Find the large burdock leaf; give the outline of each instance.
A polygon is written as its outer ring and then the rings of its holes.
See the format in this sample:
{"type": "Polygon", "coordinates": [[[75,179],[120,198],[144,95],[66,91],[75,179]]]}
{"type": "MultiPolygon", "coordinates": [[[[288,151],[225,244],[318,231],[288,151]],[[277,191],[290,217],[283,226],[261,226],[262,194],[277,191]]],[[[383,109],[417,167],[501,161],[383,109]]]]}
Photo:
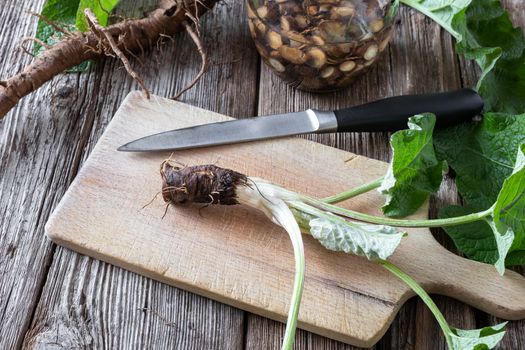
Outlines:
{"type": "MultiPolygon", "coordinates": [[[[444,218],[464,215],[490,208],[500,196],[504,183],[520,165],[516,157],[516,151],[525,140],[525,115],[512,115],[497,113],[486,113],[482,121],[465,125],[461,125],[445,130],[437,131],[434,139],[438,157],[447,159],[448,164],[453,168],[456,174],[456,182],[459,192],[467,203],[465,207],[451,206],[443,208],[439,214],[439,218],[444,218]]],[[[452,237],[458,249],[470,258],[487,263],[494,264],[501,263],[500,254],[504,245],[496,240],[505,237],[508,230],[502,227],[490,226],[490,220],[463,225],[444,227],[445,231],[452,237]],[[496,236],[494,230],[500,232],[496,236]]],[[[505,260],[506,266],[525,264],[525,245],[518,236],[509,251],[505,260]]],[[[503,217],[495,219],[509,225],[513,221],[510,216],[511,212],[505,211],[503,217]]]]}
{"type": "MultiPolygon", "coordinates": [[[[445,227],[446,231],[453,239],[458,248],[474,259],[494,264],[500,274],[504,273],[505,265],[525,264],[525,145],[520,145],[513,171],[504,181],[495,203],[491,208],[493,213],[483,221],[457,226],[445,227]]],[[[449,206],[441,211],[441,216],[452,217],[467,214],[473,210],[468,207],[449,206]]]]}
{"type": "Polygon", "coordinates": [[[462,37],[456,45],[457,52],[469,59],[474,59],[481,68],[482,72],[477,85],[478,91],[485,101],[485,110],[493,112],[520,113],[525,112],[525,39],[521,28],[514,28],[508,13],[503,7],[500,0],[477,0],[471,2],[467,8],[460,12],[453,18],[452,26],[462,37]]]}
{"type": "Polygon", "coordinates": [[[401,2],[421,12],[435,21],[457,39],[456,51],[467,58],[475,60],[480,67],[482,72],[476,88],[485,101],[485,110],[492,112],[502,112],[516,114],[525,112],[525,40],[522,30],[513,26],[508,13],[503,7],[500,0],[401,0],[401,2]]]}
{"type": "Polygon", "coordinates": [[[437,191],[441,183],[445,164],[437,159],[434,149],[432,135],[436,119],[433,114],[428,113],[411,117],[408,123],[409,129],[399,131],[393,134],[390,141],[393,152],[393,157],[384,180],[378,190],[387,198],[382,210],[386,216],[403,217],[414,213],[426,201],[429,196],[437,191]]]}

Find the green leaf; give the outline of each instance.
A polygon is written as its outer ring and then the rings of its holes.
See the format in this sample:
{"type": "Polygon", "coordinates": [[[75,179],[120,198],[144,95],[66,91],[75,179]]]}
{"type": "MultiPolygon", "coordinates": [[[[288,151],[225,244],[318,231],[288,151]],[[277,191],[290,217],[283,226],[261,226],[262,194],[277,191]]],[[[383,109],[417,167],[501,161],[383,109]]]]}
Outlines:
{"type": "Polygon", "coordinates": [[[445,159],[449,165],[456,172],[456,183],[460,194],[474,211],[484,210],[490,207],[496,200],[505,179],[512,173],[516,157],[516,151],[521,144],[525,142],[525,114],[519,115],[512,115],[497,113],[486,113],[481,122],[465,124],[450,128],[435,131],[434,142],[438,158],[445,159]]]}
{"type": "MultiPolygon", "coordinates": [[[[87,24],[83,12],[85,8],[91,8],[99,21],[99,24],[104,26],[108,24],[109,14],[119,1],[117,0],[47,0],[41,12],[42,16],[69,32],[73,32],[78,29],[84,31],[88,30],[87,24]]],[[[37,27],[36,37],[51,46],[55,44],[63,38],[65,34],[57,30],[43,19],[39,19],[37,27]]],[[[89,66],[90,62],[85,62],[67,71],[69,72],[81,72],[86,70],[89,66]]],[[[44,51],[44,47],[36,42],[33,52],[36,56],[44,51]]]]}
{"type": "Polygon", "coordinates": [[[452,28],[452,21],[455,15],[462,11],[470,4],[472,0],[401,0],[401,2],[415,9],[429,17],[458,39],[462,36],[452,28]]]}
{"type": "Polygon", "coordinates": [[[106,26],[108,23],[110,15],[114,8],[118,4],[119,0],[80,0],[77,8],[76,15],[76,26],[78,30],[84,32],[89,30],[89,26],[85,18],[84,10],[89,7],[93,12],[101,26],[106,26]]]}
{"type": "Polygon", "coordinates": [[[343,252],[365,257],[370,260],[386,260],[395,250],[399,245],[406,233],[399,231],[392,227],[381,225],[373,225],[348,221],[329,213],[325,215],[316,217],[312,216],[308,224],[310,228],[310,234],[315,238],[326,248],[330,250],[343,252]]]}
{"type": "Polygon", "coordinates": [[[525,265],[525,249],[521,250],[517,250],[509,253],[507,256],[506,262],[506,266],[510,266],[525,265]]]}
{"type": "MultiPolygon", "coordinates": [[[[505,265],[523,263],[525,255],[525,145],[520,145],[513,172],[504,182],[493,207],[493,215],[485,220],[465,225],[446,227],[446,232],[451,236],[459,250],[463,252],[470,258],[488,263],[494,264],[500,274],[504,273],[505,265]]],[[[453,217],[467,214],[476,210],[468,206],[462,207],[450,206],[440,211],[440,217],[453,217]]]]}
{"type": "Polygon", "coordinates": [[[467,58],[475,60],[481,68],[482,72],[476,88],[485,101],[485,110],[493,112],[503,112],[515,114],[525,112],[525,40],[521,28],[514,28],[508,14],[502,6],[500,0],[401,0],[407,5],[421,12],[434,20],[457,39],[456,51],[467,58]]]}
{"type": "MultiPolygon", "coordinates": [[[[480,122],[465,124],[442,130],[436,130],[434,137],[434,142],[438,158],[445,159],[456,174],[456,184],[459,192],[466,202],[465,207],[450,206],[442,209],[439,213],[439,218],[445,218],[464,215],[487,209],[495,203],[505,180],[512,173],[516,157],[516,151],[521,143],[525,143],[525,115],[512,115],[497,113],[486,113],[480,122]]],[[[445,227],[444,229],[453,240],[458,250],[464,253],[471,259],[491,264],[496,264],[499,258],[498,245],[492,229],[486,221],[481,221],[465,225],[445,227]]],[[[516,264],[523,259],[517,259],[520,255],[513,254],[511,250],[507,264],[516,264]]],[[[517,245],[513,250],[520,250],[517,245]]]]}
{"type": "MultiPolygon", "coordinates": [[[[41,15],[67,31],[71,32],[75,31],[76,15],[80,0],[47,0],[42,10],[41,15]]],[[[47,44],[52,46],[62,39],[65,34],[57,30],[43,19],[39,19],[37,26],[36,38],[41,40],[47,44]]],[[[83,62],[83,63],[68,70],[68,72],[81,72],[86,70],[89,66],[89,62],[83,62]]],[[[37,55],[43,52],[45,48],[36,42],[32,54],[37,55]]]]}
{"type": "Polygon", "coordinates": [[[525,143],[519,148],[513,173],[505,180],[494,207],[493,222],[489,223],[495,234],[498,245],[500,267],[498,271],[503,274],[501,267],[504,271],[504,261],[508,252],[517,251],[523,251],[525,248],[525,143]]]}
{"type": "MultiPolygon", "coordinates": [[[[454,226],[448,226],[443,228],[452,239],[458,250],[465,254],[468,258],[490,264],[495,264],[499,257],[496,240],[492,230],[486,221],[482,220],[471,223],[454,226]]],[[[439,218],[447,218],[461,216],[473,213],[479,210],[470,206],[457,206],[453,205],[441,209],[439,213],[439,218]]]]}
{"type": "Polygon", "coordinates": [[[507,12],[502,6],[500,0],[477,0],[471,2],[469,6],[454,17],[452,23],[453,29],[462,35],[456,46],[457,52],[469,59],[474,59],[482,69],[482,73],[477,85],[477,90],[483,98],[485,103],[485,110],[493,112],[520,113],[525,112],[525,39],[521,28],[514,28],[507,12]]]}
{"type": "Polygon", "coordinates": [[[393,152],[393,159],[389,166],[386,176],[378,190],[386,197],[386,202],[382,208],[385,215],[389,216],[400,217],[412,214],[426,201],[428,197],[439,189],[445,164],[437,160],[434,150],[432,135],[435,123],[435,116],[429,113],[410,117],[408,123],[409,129],[399,131],[393,134],[390,141],[393,152]]]}
{"type": "MultiPolygon", "coordinates": [[[[42,16],[68,31],[75,31],[75,22],[76,14],[80,0],[47,0],[41,12],[42,16]]],[[[52,26],[42,19],[39,19],[37,26],[36,37],[49,45],[53,45],[61,39],[65,35],[57,30],[52,26]]],[[[40,44],[36,43],[35,44],[33,52],[36,56],[44,49],[40,44]]]]}
{"type": "Polygon", "coordinates": [[[513,230],[516,235],[514,246],[524,247],[525,241],[525,143],[519,147],[513,174],[505,180],[502,188],[498,196],[494,210],[494,220],[499,229],[507,227],[513,230]]]}
{"type": "Polygon", "coordinates": [[[515,234],[511,228],[498,222],[491,218],[487,218],[486,221],[491,229],[495,238],[498,257],[494,265],[499,274],[503,275],[505,271],[505,260],[515,238],[515,234]]]}
{"type": "Polygon", "coordinates": [[[501,341],[505,334],[505,327],[508,322],[504,322],[495,326],[489,327],[485,327],[481,329],[471,330],[464,330],[453,328],[451,328],[451,336],[450,334],[452,349],[450,350],[477,350],[492,349],[501,341]]]}

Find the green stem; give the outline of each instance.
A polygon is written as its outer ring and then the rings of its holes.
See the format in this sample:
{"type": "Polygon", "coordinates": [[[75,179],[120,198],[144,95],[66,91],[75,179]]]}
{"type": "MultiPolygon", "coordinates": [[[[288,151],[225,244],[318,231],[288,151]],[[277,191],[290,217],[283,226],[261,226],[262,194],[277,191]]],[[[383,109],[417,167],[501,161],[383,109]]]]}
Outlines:
{"type": "Polygon", "coordinates": [[[443,332],[449,349],[453,349],[452,345],[452,340],[450,335],[452,332],[446,320],[441,312],[437,306],[423,288],[413,279],[407,274],[390,262],[385,260],[378,261],[378,263],[391,272],[409,286],[423,301],[431,311],[435,317],[443,332]]]}
{"type": "Polygon", "coordinates": [[[294,244],[295,270],[294,284],[292,293],[291,304],[288,315],[287,320],[285,333],[281,350],[292,350],[294,342],[298,316],[301,300],[304,281],[305,265],[304,252],[294,244]]]}
{"type": "Polygon", "coordinates": [[[427,16],[436,22],[458,40],[462,37],[452,28],[451,24],[444,21],[432,11],[437,11],[443,8],[437,8],[433,10],[421,5],[421,0],[401,0],[401,3],[411,7],[427,16]]]}
{"type": "Polygon", "coordinates": [[[354,197],[372,190],[379,187],[383,181],[383,177],[371,182],[352,189],[332,196],[321,199],[324,203],[337,203],[354,197]]]}
{"type": "Polygon", "coordinates": [[[461,216],[443,219],[421,219],[415,220],[395,219],[371,215],[362,213],[347,209],[342,208],[335,205],[329,204],[313,198],[305,196],[301,196],[301,199],[306,203],[326,211],[353,219],[375,224],[386,225],[400,227],[440,227],[451,226],[469,223],[480,220],[492,214],[494,209],[492,207],[484,211],[461,216]]]}
{"type": "Polygon", "coordinates": [[[281,200],[277,203],[268,203],[267,208],[271,211],[274,218],[287,232],[292,242],[294,252],[295,270],[294,282],[291,300],[291,304],[289,309],[284,337],[281,350],[291,350],[293,347],[296,329],[304,282],[305,266],[305,261],[304,250],[301,232],[293,214],[287,205],[281,200]]]}

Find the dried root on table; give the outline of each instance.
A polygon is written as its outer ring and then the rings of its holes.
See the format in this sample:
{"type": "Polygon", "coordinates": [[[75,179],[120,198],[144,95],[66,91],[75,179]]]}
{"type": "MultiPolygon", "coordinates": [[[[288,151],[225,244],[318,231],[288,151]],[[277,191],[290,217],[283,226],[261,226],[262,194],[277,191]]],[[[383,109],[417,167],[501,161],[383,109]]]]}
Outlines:
{"type": "MultiPolygon", "coordinates": [[[[164,38],[170,38],[177,32],[186,31],[195,43],[202,60],[202,65],[199,73],[192,82],[178,93],[174,98],[178,97],[194,85],[206,70],[208,61],[207,56],[200,38],[199,27],[199,18],[207,11],[212,8],[219,0],[171,0],[160,2],[157,8],[140,18],[132,19],[124,19],[114,24],[105,27],[99,24],[97,18],[90,9],[85,9],[84,14],[89,30],[85,32],[73,31],[41,15],[33,14],[51,26],[61,34],[61,38],[53,46],[37,38],[24,38],[22,44],[32,40],[44,48],[23,71],[5,80],[0,80],[0,119],[4,117],[18,102],[21,98],[34,91],[55,76],[76,66],[86,61],[108,56],[117,58],[122,62],[126,70],[142,88],[145,94],[149,97],[149,92],[145,84],[129,63],[128,58],[143,55],[145,51],[154,48],[162,43],[164,38]]],[[[24,47],[24,51],[31,53],[24,47]]]]}

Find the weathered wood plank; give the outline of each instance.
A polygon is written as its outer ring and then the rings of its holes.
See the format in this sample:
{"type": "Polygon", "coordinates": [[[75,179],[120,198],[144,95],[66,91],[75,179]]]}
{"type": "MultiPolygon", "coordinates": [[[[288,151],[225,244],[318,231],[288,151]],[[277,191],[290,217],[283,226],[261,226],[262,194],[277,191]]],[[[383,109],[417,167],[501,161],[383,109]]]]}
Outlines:
{"type": "MultiPolygon", "coordinates": [[[[18,348],[21,344],[27,328],[32,321],[25,345],[40,348],[85,346],[112,348],[155,347],[166,348],[238,348],[242,346],[243,312],[176,289],[60,248],[54,249],[43,235],[43,226],[50,212],[62,195],[125,95],[137,86],[116,61],[106,60],[98,63],[89,73],[61,76],[24,100],[2,123],[2,153],[1,206],[2,210],[0,246],[4,260],[0,277],[0,348],[18,348]],[[165,326],[163,318],[176,324],[165,326]],[[45,276],[53,257],[49,275],[45,276]],[[35,313],[34,306],[39,299],[39,304],[35,313]],[[137,308],[146,308],[152,311],[142,311],[137,308]]],[[[243,48],[250,43],[240,3],[230,2],[214,10],[215,14],[206,19],[203,31],[213,64],[206,76],[194,89],[186,94],[183,99],[209,109],[235,116],[252,115],[256,89],[257,57],[255,52],[243,48]],[[241,104],[234,99],[240,95],[244,96],[241,104]],[[223,45],[231,41],[235,45],[223,45]]],[[[190,81],[198,70],[200,62],[195,49],[184,34],[175,38],[175,45],[168,45],[156,55],[155,63],[143,67],[133,64],[154,93],[171,96],[190,81]]],[[[10,26],[2,26],[2,46],[9,54],[2,57],[2,76],[17,72],[28,60],[19,52],[10,53],[23,33],[28,36],[33,34],[36,20],[23,12],[25,5],[9,2],[0,10],[2,22],[11,22],[10,26]]],[[[32,6],[34,11],[40,10],[41,2],[32,6]]]]}
{"type": "MultiPolygon", "coordinates": [[[[89,121],[74,114],[51,117],[52,111],[62,108],[60,94],[53,95],[52,91],[58,91],[61,87],[68,86],[70,91],[78,89],[79,81],[75,75],[56,77],[46,89],[42,89],[25,99],[5,118],[0,122],[0,261],[0,348],[7,349],[19,347],[22,341],[40,294],[53,251],[53,246],[43,235],[43,227],[50,212],[65,191],[76,166],[75,160],[82,150],[85,133],[89,128],[89,121]],[[68,149],[62,154],[60,149],[68,149]]],[[[17,47],[22,38],[33,34],[37,20],[25,11],[38,11],[44,1],[28,2],[22,5],[17,1],[4,1],[0,7],[0,23],[8,24],[0,26],[0,45],[2,52],[0,59],[0,77],[7,77],[18,71],[32,59],[17,47]]],[[[84,96],[80,94],[68,101],[71,106],[81,108],[84,96]]]]}
{"type": "MultiPolygon", "coordinates": [[[[84,334],[96,334],[90,341],[92,345],[132,344],[137,347],[183,344],[197,348],[203,344],[239,346],[243,340],[238,331],[229,335],[201,335],[214,323],[199,323],[196,328],[190,323],[212,313],[221,326],[238,328],[242,322],[242,313],[176,290],[59,248],[55,251],[42,235],[44,223],[105,127],[127,91],[136,86],[117,63],[108,61],[97,65],[89,74],[61,76],[23,101],[0,125],[0,348],[19,347],[45,280],[46,286],[26,344],[53,346],[52,341],[33,341],[47,336],[49,330],[73,334],[68,339],[84,334]],[[145,305],[179,327],[174,331],[152,312],[133,312],[134,305],[145,305]],[[117,324],[125,318],[129,332],[119,333],[117,324]],[[114,285],[125,294],[121,299],[110,291],[114,285]],[[87,321],[86,313],[97,317],[97,322],[87,321]],[[180,304],[166,308],[167,302],[174,299],[180,304]],[[54,254],[53,266],[46,278],[47,268],[54,254]],[[57,326],[46,329],[45,322],[57,326]],[[211,311],[201,311],[205,304],[211,311]],[[149,300],[157,303],[145,304],[149,300]]],[[[207,36],[207,46],[219,47],[211,54],[217,63],[197,87],[182,99],[209,109],[236,116],[313,107],[338,107],[396,93],[432,91],[464,85],[472,86],[476,78],[476,69],[472,63],[457,60],[450,55],[452,42],[446,34],[441,34],[430,21],[411,11],[403,10],[395,44],[390,49],[391,69],[381,75],[377,69],[345,92],[319,97],[285,88],[263,68],[259,104],[273,95],[274,109],[268,103],[256,110],[239,101],[251,101],[256,91],[244,86],[256,70],[254,51],[245,30],[223,33],[224,16],[235,23],[232,12],[223,12],[207,22],[207,32],[214,27],[213,35],[207,36]],[[216,45],[226,34],[230,35],[223,45],[216,45]],[[242,85],[243,89],[233,88],[229,85],[242,85]]],[[[440,331],[422,303],[414,299],[404,306],[388,333],[378,345],[378,349],[444,348],[440,331]]],[[[0,21],[9,25],[0,27],[0,78],[20,70],[30,59],[16,49],[19,38],[33,34],[37,21],[22,11],[29,9],[38,11],[44,1],[21,3],[5,0],[0,9],[0,21]]],[[[172,94],[190,80],[198,68],[198,58],[188,40],[177,38],[176,46],[159,55],[161,64],[137,69],[155,93],[162,95],[172,94]],[[165,57],[174,57],[174,63],[166,62],[165,57]]],[[[320,140],[331,145],[379,159],[388,159],[387,134],[367,135],[323,136],[320,140]]],[[[250,348],[279,345],[283,328],[281,324],[251,315],[247,320],[246,345],[250,348]]],[[[500,321],[478,311],[474,320],[472,309],[444,297],[435,297],[451,324],[461,327],[483,326],[500,321]]],[[[299,331],[297,348],[346,348],[342,344],[299,331]]],[[[517,349],[525,347],[523,332],[524,322],[512,322],[500,349],[517,349]]],[[[503,0],[513,15],[516,24],[524,25],[523,4],[520,0],[503,0]]],[[[456,196],[445,188],[434,208],[456,196]]]]}
{"type": "Polygon", "coordinates": [[[129,272],[111,265],[81,255],[66,249],[59,248],[56,253],[40,303],[31,329],[26,337],[24,347],[39,349],[71,348],[141,349],[145,348],[166,349],[177,348],[192,349],[240,349],[242,345],[243,313],[236,309],[129,272]]]}

